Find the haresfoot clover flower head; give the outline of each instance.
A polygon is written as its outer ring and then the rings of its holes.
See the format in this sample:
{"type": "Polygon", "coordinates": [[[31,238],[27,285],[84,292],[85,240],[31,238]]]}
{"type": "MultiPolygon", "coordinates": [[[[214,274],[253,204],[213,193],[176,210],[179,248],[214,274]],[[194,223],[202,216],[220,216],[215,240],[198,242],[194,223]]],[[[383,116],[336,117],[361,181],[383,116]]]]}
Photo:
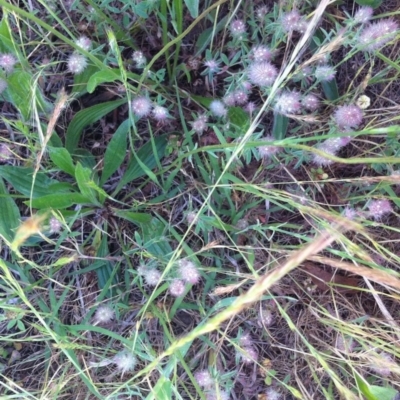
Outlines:
{"type": "Polygon", "coordinates": [[[246,25],[243,20],[239,19],[237,19],[231,23],[230,29],[232,37],[237,38],[241,38],[246,32],[246,25]]]}
{"type": "Polygon", "coordinates": [[[205,67],[207,68],[208,72],[212,73],[216,73],[219,72],[220,68],[219,69],[219,64],[217,61],[213,60],[208,60],[204,62],[205,67]]]}
{"type": "Polygon", "coordinates": [[[179,275],[181,279],[187,283],[192,284],[197,284],[200,280],[200,274],[197,268],[193,262],[189,260],[185,259],[181,259],[178,263],[179,269],[179,275]]]}
{"type": "Polygon", "coordinates": [[[152,111],[153,118],[158,121],[160,122],[164,122],[168,120],[168,118],[170,118],[169,112],[167,108],[162,106],[156,105],[155,105],[152,111]]]}
{"type": "Polygon", "coordinates": [[[243,347],[241,355],[243,363],[248,364],[252,363],[257,362],[258,357],[258,353],[256,349],[252,346],[246,346],[248,347],[243,347]]]}
{"type": "Polygon", "coordinates": [[[250,82],[258,86],[271,86],[276,79],[278,75],[278,71],[275,66],[268,62],[255,62],[250,64],[247,70],[247,75],[250,82]]]}
{"type": "Polygon", "coordinates": [[[150,268],[144,272],[144,277],[147,285],[152,286],[156,286],[159,282],[161,278],[161,272],[154,268],[150,268]]]}
{"type": "Polygon", "coordinates": [[[82,73],[85,69],[87,66],[87,61],[86,57],[76,52],[74,52],[74,53],[70,55],[67,61],[67,64],[69,72],[74,73],[72,74],[78,75],[82,73]]]}
{"type": "Polygon", "coordinates": [[[87,37],[85,36],[81,36],[76,40],[75,44],[85,51],[89,51],[91,48],[92,44],[91,40],[87,37]]]}
{"type": "Polygon", "coordinates": [[[359,106],[355,105],[345,105],[337,108],[335,112],[334,117],[336,123],[340,128],[345,129],[350,128],[357,127],[361,124],[363,119],[363,115],[362,111],[359,106]]]}
{"type": "Polygon", "coordinates": [[[116,365],[117,368],[121,373],[123,375],[127,372],[128,372],[132,371],[135,367],[137,363],[137,361],[136,357],[126,350],[119,352],[118,354],[113,357],[113,361],[116,365]]]}
{"type": "Polygon", "coordinates": [[[309,95],[304,96],[301,102],[305,109],[309,110],[310,111],[315,111],[319,108],[320,104],[320,99],[319,101],[318,97],[313,94],[307,94],[309,95]]]}
{"type": "Polygon", "coordinates": [[[191,122],[192,127],[195,132],[199,134],[203,133],[207,128],[207,120],[208,120],[206,115],[200,115],[196,120],[191,122]]]}
{"type": "Polygon", "coordinates": [[[169,290],[170,294],[175,297],[179,297],[183,295],[185,291],[186,287],[185,283],[183,280],[179,279],[175,279],[170,283],[169,290]]]}
{"type": "Polygon", "coordinates": [[[330,81],[334,79],[335,77],[336,72],[334,68],[326,64],[326,65],[317,66],[315,70],[315,76],[317,80],[322,82],[326,81],[330,81]]]}
{"type": "Polygon", "coordinates": [[[144,52],[139,51],[135,51],[132,55],[132,58],[135,63],[136,68],[144,68],[147,62],[146,58],[143,53],[144,52]]]}
{"type": "Polygon", "coordinates": [[[300,32],[304,32],[307,26],[307,24],[300,13],[296,10],[291,11],[283,14],[281,18],[281,24],[284,31],[289,32],[296,31],[300,32]]]}
{"type": "Polygon", "coordinates": [[[10,73],[14,70],[14,67],[15,65],[18,61],[16,57],[12,54],[10,53],[6,53],[4,54],[0,54],[0,67],[2,67],[3,68],[5,72],[10,73]]]}
{"type": "MultiPolygon", "coordinates": [[[[264,145],[266,146],[261,146],[257,147],[257,149],[261,157],[265,159],[269,158],[276,154],[278,151],[279,153],[280,148],[279,146],[269,145],[264,145]]],[[[273,135],[268,135],[260,139],[261,140],[267,142],[273,142],[275,139],[271,136],[273,135]]]]}
{"type": "Polygon", "coordinates": [[[147,97],[143,96],[139,96],[133,99],[131,104],[133,113],[136,117],[140,118],[148,116],[151,112],[152,108],[152,105],[150,101],[147,97]]]}
{"type": "Polygon", "coordinates": [[[50,233],[59,233],[62,227],[62,225],[60,221],[56,218],[55,217],[51,217],[49,221],[50,229],[50,233]]]}
{"type": "Polygon", "coordinates": [[[94,316],[94,320],[96,324],[105,324],[111,322],[115,315],[114,310],[109,306],[107,305],[103,305],[98,307],[94,316]]]}
{"type": "Polygon", "coordinates": [[[373,219],[378,220],[380,219],[387,214],[391,213],[393,210],[392,206],[390,201],[386,199],[381,199],[379,200],[370,200],[367,205],[369,210],[370,217],[375,218],[373,219]]]}
{"type": "Polygon", "coordinates": [[[5,80],[0,78],[0,94],[6,89],[8,85],[6,81],[5,80]]]}
{"type": "Polygon", "coordinates": [[[219,117],[225,117],[227,114],[227,110],[225,106],[222,101],[218,100],[213,100],[210,104],[210,110],[214,116],[219,117]]]}
{"type": "Polygon", "coordinates": [[[267,46],[261,45],[256,45],[258,46],[254,46],[251,50],[251,53],[252,59],[256,62],[270,61],[272,58],[273,53],[272,52],[267,46]]]}
{"type": "Polygon", "coordinates": [[[276,99],[276,103],[274,109],[274,111],[280,114],[285,115],[295,114],[299,113],[301,109],[301,105],[300,101],[301,97],[299,93],[294,91],[285,91],[279,95],[276,99]]]}
{"type": "Polygon", "coordinates": [[[214,384],[214,380],[208,370],[200,370],[195,372],[194,377],[196,381],[200,387],[205,388],[212,386],[214,384]]]}

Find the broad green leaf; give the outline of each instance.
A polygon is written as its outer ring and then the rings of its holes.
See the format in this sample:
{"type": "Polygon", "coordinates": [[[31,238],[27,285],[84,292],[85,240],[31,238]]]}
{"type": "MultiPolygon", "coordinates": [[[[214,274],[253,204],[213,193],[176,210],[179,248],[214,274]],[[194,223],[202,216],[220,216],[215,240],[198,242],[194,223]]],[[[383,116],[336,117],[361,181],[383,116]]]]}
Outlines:
{"type": "MultiPolygon", "coordinates": [[[[157,154],[154,154],[152,142],[150,141],[140,148],[136,154],[136,155],[146,167],[150,170],[154,169],[157,165],[157,159],[163,158],[167,144],[167,135],[163,135],[154,139],[154,143],[156,148],[157,154]]],[[[124,185],[146,174],[142,167],[139,164],[134,156],[132,156],[127,168],[117,187],[114,193],[118,193],[124,185]]]]}
{"type": "Polygon", "coordinates": [[[129,221],[135,224],[149,223],[151,221],[152,217],[150,214],[140,213],[130,211],[120,210],[116,210],[115,209],[114,214],[119,217],[129,221]]]}
{"type": "Polygon", "coordinates": [[[32,204],[32,208],[39,209],[62,209],[70,207],[77,204],[87,204],[91,203],[91,200],[86,198],[82,194],[78,193],[56,193],[33,199],[31,201],[27,201],[24,203],[28,205],[32,204]]]}
{"type": "Polygon", "coordinates": [[[383,387],[372,385],[370,387],[371,394],[372,393],[377,399],[382,400],[395,400],[397,393],[398,395],[398,391],[391,387],[383,387]]]}
{"type": "Polygon", "coordinates": [[[49,152],[50,158],[57,167],[62,171],[72,176],[75,176],[75,167],[72,158],[70,154],[65,148],[61,147],[49,147],[49,152]]]}
{"type": "Polygon", "coordinates": [[[338,99],[339,97],[339,93],[336,81],[336,79],[332,79],[331,81],[327,81],[321,82],[321,85],[323,89],[325,95],[327,99],[333,101],[338,99]]]}
{"type": "Polygon", "coordinates": [[[228,111],[228,115],[230,122],[231,122],[238,127],[245,131],[249,128],[250,124],[250,121],[249,116],[242,108],[238,107],[230,107],[228,111]]]}
{"type": "Polygon", "coordinates": [[[80,97],[81,96],[86,93],[88,84],[89,81],[92,76],[99,72],[99,68],[96,66],[91,64],[87,66],[83,72],[74,76],[74,82],[73,86],[72,91],[75,95],[75,97],[78,93],[80,97]]]}
{"type": "Polygon", "coordinates": [[[20,220],[20,214],[19,209],[12,197],[9,194],[5,186],[4,182],[0,177],[0,235],[10,242],[12,242],[14,235],[14,230],[19,226],[20,220]]]}
{"type": "Polygon", "coordinates": [[[90,199],[93,204],[99,205],[97,198],[96,193],[89,185],[92,179],[91,180],[92,171],[88,168],[83,167],[81,163],[78,162],[75,169],[75,177],[79,188],[81,193],[85,198],[90,199]]]}
{"type": "Polygon", "coordinates": [[[125,158],[126,154],[127,146],[127,136],[129,131],[130,125],[130,120],[125,120],[118,128],[114,134],[107,147],[104,157],[104,165],[100,182],[100,185],[103,185],[106,181],[120,166],[125,158]]]}
{"type": "Polygon", "coordinates": [[[189,11],[192,18],[197,18],[198,16],[199,4],[199,0],[185,0],[185,4],[187,7],[189,11]]]}
{"type": "Polygon", "coordinates": [[[78,112],[73,119],[69,125],[66,134],[66,149],[71,153],[73,153],[77,146],[79,142],[83,129],[100,119],[118,107],[126,103],[126,99],[122,99],[103,103],[87,108],[78,112]]]}
{"type": "Polygon", "coordinates": [[[378,7],[382,4],[382,0],[356,0],[356,4],[357,3],[362,6],[369,6],[373,8],[377,8],[378,7]]]}
{"type": "Polygon", "coordinates": [[[277,140],[281,140],[285,138],[287,131],[289,121],[287,117],[283,115],[278,113],[274,113],[273,130],[273,134],[272,132],[273,137],[277,140]]]}
{"type": "Polygon", "coordinates": [[[113,70],[108,69],[108,70],[99,71],[93,74],[89,79],[87,83],[87,90],[89,93],[93,93],[97,86],[103,83],[107,83],[114,82],[118,80],[122,80],[118,69],[111,69],[113,70]]]}
{"type": "MultiPolygon", "coordinates": [[[[32,181],[34,172],[32,168],[5,165],[0,167],[0,176],[9,182],[13,186],[15,190],[27,197],[31,196],[32,181]]],[[[32,198],[42,197],[54,192],[54,188],[57,186],[58,191],[64,191],[68,190],[66,185],[64,190],[58,181],[49,178],[44,174],[39,172],[36,176],[35,183],[32,194],[32,198]]]]}
{"type": "Polygon", "coordinates": [[[354,371],[355,373],[355,377],[357,384],[358,387],[360,391],[364,396],[366,400],[381,400],[381,399],[375,396],[371,391],[371,387],[368,383],[358,372],[354,371]]]}

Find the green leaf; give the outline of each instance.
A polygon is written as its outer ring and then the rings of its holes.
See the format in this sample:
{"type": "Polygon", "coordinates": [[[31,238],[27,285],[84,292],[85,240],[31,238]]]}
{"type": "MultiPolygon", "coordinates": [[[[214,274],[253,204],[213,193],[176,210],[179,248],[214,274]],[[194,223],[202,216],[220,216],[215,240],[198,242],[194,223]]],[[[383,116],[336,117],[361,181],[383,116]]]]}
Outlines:
{"type": "Polygon", "coordinates": [[[20,214],[19,209],[15,202],[9,194],[5,186],[4,182],[0,177],[0,235],[10,242],[12,242],[14,235],[14,230],[19,226],[20,220],[20,214]]]}
{"type": "MultiPolygon", "coordinates": [[[[15,190],[27,197],[31,196],[32,181],[34,170],[31,168],[26,167],[10,166],[4,165],[6,166],[0,166],[0,176],[9,182],[13,186],[15,190]]],[[[58,191],[64,191],[68,190],[66,186],[63,190],[60,186],[60,182],[49,178],[44,174],[39,172],[36,176],[35,183],[32,194],[32,198],[42,197],[51,193],[56,185],[58,186],[58,191]]]]}
{"type": "Polygon", "coordinates": [[[372,393],[377,399],[382,400],[394,400],[395,398],[398,393],[398,391],[391,387],[383,387],[372,385],[370,387],[371,394],[372,393]]]}
{"type": "Polygon", "coordinates": [[[334,79],[330,81],[325,81],[321,82],[321,85],[323,89],[325,95],[328,100],[334,101],[338,99],[339,97],[338,87],[337,86],[336,79],[334,79]]]}
{"type": "Polygon", "coordinates": [[[81,96],[87,92],[87,86],[90,79],[94,75],[99,72],[99,68],[96,66],[92,64],[91,64],[87,66],[83,72],[74,76],[74,81],[72,89],[73,94],[81,96]]]}
{"type": "Polygon", "coordinates": [[[285,138],[287,131],[289,121],[288,117],[278,113],[274,113],[273,130],[272,134],[275,139],[277,140],[281,140],[285,138]]]}
{"type": "Polygon", "coordinates": [[[39,209],[64,209],[72,206],[78,204],[87,204],[91,203],[91,201],[79,193],[56,193],[36,198],[31,200],[31,203],[28,201],[25,202],[26,205],[32,204],[32,208],[39,209]]]}
{"type": "Polygon", "coordinates": [[[242,108],[238,107],[230,107],[228,111],[228,115],[230,122],[231,122],[238,127],[245,131],[249,128],[250,124],[250,120],[248,115],[242,108]]]}
{"type": "Polygon", "coordinates": [[[100,205],[97,199],[96,192],[88,185],[91,180],[92,171],[88,168],[83,167],[79,161],[76,166],[75,173],[76,180],[81,193],[85,198],[90,199],[93,204],[100,205]]]}
{"type": "Polygon", "coordinates": [[[355,373],[355,378],[359,389],[366,399],[367,400],[380,400],[380,398],[376,397],[371,391],[371,387],[368,383],[358,372],[354,371],[355,373]]]}
{"type": "MultiPolygon", "coordinates": [[[[167,135],[163,135],[154,139],[154,142],[157,153],[155,156],[152,143],[151,141],[147,143],[139,149],[136,155],[145,166],[150,170],[154,169],[157,165],[157,160],[163,158],[167,144],[167,135]]],[[[136,160],[136,158],[132,156],[127,168],[116,189],[114,193],[118,193],[124,185],[142,176],[147,175],[143,169],[136,160]]]]}
{"type": "Polygon", "coordinates": [[[139,224],[148,223],[151,221],[152,217],[150,214],[140,213],[122,210],[114,210],[114,214],[119,217],[129,221],[135,224],[139,224]]]}
{"type": "Polygon", "coordinates": [[[93,74],[89,79],[87,83],[87,90],[89,93],[93,93],[97,86],[103,83],[107,83],[114,82],[118,80],[122,80],[118,69],[114,69],[110,70],[109,69],[107,70],[99,71],[93,74]]]}
{"type": "Polygon", "coordinates": [[[127,137],[130,127],[130,120],[128,119],[123,122],[117,129],[107,147],[104,157],[104,165],[100,182],[100,185],[103,185],[110,176],[119,168],[126,156],[127,144],[127,137]]]}
{"type": "Polygon", "coordinates": [[[66,149],[71,153],[73,153],[77,146],[79,142],[83,129],[89,125],[97,121],[118,107],[126,103],[126,99],[122,99],[103,103],[87,108],[78,112],[73,119],[69,125],[66,134],[66,149]]]}
{"type": "Polygon", "coordinates": [[[49,147],[49,152],[50,158],[57,167],[62,171],[72,176],[75,176],[75,167],[72,158],[70,154],[65,148],[61,147],[49,147]]]}
{"type": "Polygon", "coordinates": [[[382,4],[382,0],[356,0],[356,4],[357,3],[362,6],[369,6],[373,8],[377,8],[382,4]]]}
{"type": "Polygon", "coordinates": [[[197,18],[198,16],[199,4],[199,0],[185,0],[185,4],[188,9],[190,14],[192,18],[197,18]]]}

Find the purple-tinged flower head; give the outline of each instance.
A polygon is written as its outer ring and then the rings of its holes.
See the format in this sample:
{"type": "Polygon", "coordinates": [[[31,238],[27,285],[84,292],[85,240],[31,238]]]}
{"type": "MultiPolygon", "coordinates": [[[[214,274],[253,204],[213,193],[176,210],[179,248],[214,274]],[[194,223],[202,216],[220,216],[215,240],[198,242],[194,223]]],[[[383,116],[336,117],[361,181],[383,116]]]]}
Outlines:
{"type": "Polygon", "coordinates": [[[236,105],[243,105],[247,103],[248,99],[248,94],[243,90],[240,89],[233,92],[234,97],[236,105]]]}
{"type": "Polygon", "coordinates": [[[250,64],[247,70],[247,75],[250,82],[254,84],[262,87],[267,86],[271,86],[276,79],[278,75],[278,71],[275,66],[268,62],[257,62],[250,64]]]}
{"type": "Polygon", "coordinates": [[[308,25],[309,25],[306,19],[305,18],[301,18],[298,22],[295,27],[295,31],[299,32],[300,33],[304,33],[307,29],[308,25]]]}
{"type": "Polygon", "coordinates": [[[80,74],[84,71],[87,66],[87,61],[86,57],[78,53],[74,52],[75,53],[71,54],[67,61],[67,63],[68,71],[76,75],[80,74]]]}
{"type": "MultiPolygon", "coordinates": [[[[264,145],[266,146],[261,146],[257,147],[257,149],[261,157],[265,159],[269,158],[276,154],[276,153],[280,151],[280,147],[279,146],[269,145],[264,145]]],[[[261,141],[270,142],[274,142],[274,138],[270,135],[268,135],[260,139],[261,141]]]]}
{"type": "Polygon", "coordinates": [[[296,114],[300,112],[301,108],[301,104],[300,102],[301,98],[300,93],[293,91],[285,91],[279,95],[276,99],[274,110],[278,113],[284,115],[296,114]]]}
{"type": "Polygon", "coordinates": [[[227,110],[225,106],[222,101],[218,100],[213,100],[210,105],[210,110],[214,116],[219,117],[225,117],[227,114],[227,110]]]}
{"type": "Polygon", "coordinates": [[[372,52],[380,49],[387,43],[393,39],[396,35],[398,30],[398,26],[397,22],[392,19],[385,19],[378,22],[371,24],[363,29],[359,38],[359,42],[362,49],[368,51],[372,52]]]}
{"type": "Polygon", "coordinates": [[[281,400],[282,398],[282,394],[275,389],[271,387],[267,389],[265,393],[266,397],[267,400],[281,400]]]}
{"type": "Polygon", "coordinates": [[[135,64],[136,68],[141,69],[139,68],[144,68],[147,62],[146,58],[142,51],[136,51],[132,54],[132,58],[135,64]]]}
{"type": "MultiPolygon", "coordinates": [[[[314,152],[312,156],[313,158],[313,163],[319,166],[326,166],[330,165],[335,162],[334,161],[321,155],[315,153],[314,152]]],[[[329,155],[333,155],[334,156],[336,154],[337,150],[328,145],[327,147],[324,141],[315,146],[316,149],[320,150],[329,155]]]]}
{"type": "Polygon", "coordinates": [[[245,105],[244,110],[250,114],[252,114],[256,111],[257,107],[257,105],[253,102],[249,102],[245,105]]]}
{"type": "Polygon", "coordinates": [[[298,11],[297,10],[293,10],[293,11],[285,13],[282,14],[281,21],[282,27],[286,32],[290,32],[296,30],[297,30],[298,23],[300,22],[302,17],[298,11]]]}
{"type": "Polygon", "coordinates": [[[259,321],[261,325],[262,326],[267,327],[271,326],[274,322],[275,320],[275,316],[271,309],[269,308],[263,308],[260,312],[260,317],[259,321]]]}
{"type": "Polygon", "coordinates": [[[252,346],[246,346],[248,347],[243,347],[241,355],[243,363],[247,364],[251,364],[252,363],[257,362],[258,358],[258,351],[252,346]]]}
{"type": "Polygon", "coordinates": [[[92,44],[91,40],[88,37],[84,36],[80,36],[75,42],[76,45],[82,49],[86,51],[89,51],[91,48],[92,44]]]}
{"type": "Polygon", "coordinates": [[[321,66],[317,66],[314,73],[317,80],[322,82],[325,81],[332,81],[335,77],[336,72],[334,68],[328,65],[319,65],[321,66]]]}
{"type": "Polygon", "coordinates": [[[2,67],[3,68],[5,72],[10,73],[13,71],[14,67],[18,60],[16,58],[13,54],[7,53],[5,54],[0,54],[0,67],[2,67]]]}
{"type": "Polygon", "coordinates": [[[113,319],[115,315],[114,311],[110,306],[106,305],[103,305],[98,307],[94,316],[94,322],[97,324],[106,324],[113,320],[113,319]]]}
{"type": "Polygon", "coordinates": [[[113,357],[113,361],[116,365],[117,368],[121,373],[123,375],[127,372],[128,372],[132,371],[135,367],[137,363],[137,359],[131,353],[131,352],[125,350],[118,353],[118,354],[113,357]]]}
{"type": "Polygon", "coordinates": [[[207,120],[208,120],[206,115],[200,115],[195,121],[191,122],[192,127],[195,132],[199,134],[203,133],[207,128],[207,120]]]}
{"type": "Polygon", "coordinates": [[[245,347],[249,347],[253,346],[254,342],[254,340],[249,332],[245,331],[247,332],[242,333],[242,334],[239,339],[239,342],[240,346],[245,347]]]}
{"type": "Polygon", "coordinates": [[[6,81],[5,80],[0,78],[0,94],[6,89],[8,85],[6,81]]]}
{"type": "Polygon", "coordinates": [[[350,128],[357,127],[362,123],[363,118],[363,114],[361,108],[356,105],[347,105],[338,107],[334,114],[334,118],[336,123],[339,127],[339,128],[346,129],[350,128]]]}
{"type": "Polygon", "coordinates": [[[224,96],[223,101],[226,105],[230,107],[235,106],[236,102],[236,100],[233,92],[231,92],[224,96]]]}
{"type": "Polygon", "coordinates": [[[213,389],[214,390],[208,391],[209,392],[205,393],[206,397],[206,400],[230,400],[230,396],[228,392],[223,390],[219,390],[217,393],[217,391],[213,389]]]}
{"type": "Polygon", "coordinates": [[[350,220],[354,220],[357,216],[358,215],[357,211],[353,208],[349,207],[351,206],[346,206],[343,212],[343,216],[348,219],[350,220]]]}
{"type": "Polygon", "coordinates": [[[260,20],[264,20],[265,16],[268,14],[269,10],[267,6],[264,5],[259,7],[256,10],[256,17],[260,20]]]}
{"type": "Polygon", "coordinates": [[[178,297],[182,296],[185,292],[186,286],[184,281],[179,279],[174,279],[170,284],[169,288],[169,292],[172,296],[177,297],[178,297]]]}
{"type": "Polygon", "coordinates": [[[162,106],[156,105],[155,105],[152,111],[152,116],[153,114],[154,119],[160,122],[165,122],[170,116],[167,108],[162,106]]]}
{"type": "Polygon", "coordinates": [[[197,284],[200,280],[200,274],[197,268],[193,262],[189,260],[185,259],[183,259],[178,261],[179,269],[179,274],[181,279],[190,284],[197,284]]]}
{"type": "Polygon", "coordinates": [[[357,23],[362,24],[366,23],[370,20],[373,15],[373,11],[372,7],[365,6],[359,8],[354,15],[354,22],[357,23]]]}
{"type": "Polygon", "coordinates": [[[237,19],[231,23],[230,29],[232,37],[237,38],[241,38],[246,32],[246,25],[244,21],[240,19],[237,19]]]}
{"type": "Polygon", "coordinates": [[[310,111],[315,111],[319,108],[320,104],[320,99],[319,101],[318,97],[313,94],[309,94],[305,96],[304,96],[301,102],[305,109],[309,110],[310,111]]]}
{"type": "Polygon", "coordinates": [[[58,233],[61,231],[62,225],[60,221],[56,218],[55,217],[51,217],[49,221],[50,231],[50,233],[58,233]]]}
{"type": "Polygon", "coordinates": [[[245,91],[248,92],[252,89],[252,85],[250,81],[246,80],[243,80],[240,84],[241,88],[245,91]]]}
{"type": "Polygon", "coordinates": [[[143,96],[138,96],[133,99],[131,103],[132,107],[132,111],[134,115],[140,119],[140,118],[149,116],[152,110],[152,106],[151,102],[147,97],[143,96]]]}
{"type": "Polygon", "coordinates": [[[256,62],[270,61],[273,57],[273,53],[267,46],[263,45],[258,45],[253,47],[251,51],[251,55],[252,59],[256,62]]]}
{"type": "Polygon", "coordinates": [[[208,60],[204,62],[205,67],[209,70],[207,71],[211,73],[215,73],[219,72],[220,68],[219,69],[219,64],[217,61],[213,60],[208,60]]]}
{"type": "Polygon", "coordinates": [[[367,205],[370,213],[370,216],[376,220],[382,219],[381,218],[385,215],[391,213],[393,210],[392,206],[390,201],[386,199],[382,199],[378,200],[370,200],[367,205]]]}
{"type": "Polygon", "coordinates": [[[156,269],[152,268],[150,268],[145,271],[143,276],[147,285],[152,286],[157,286],[161,278],[161,272],[156,269]]]}
{"type": "Polygon", "coordinates": [[[213,386],[214,382],[214,380],[208,370],[200,370],[195,372],[194,377],[196,381],[200,387],[205,388],[213,386]]]}

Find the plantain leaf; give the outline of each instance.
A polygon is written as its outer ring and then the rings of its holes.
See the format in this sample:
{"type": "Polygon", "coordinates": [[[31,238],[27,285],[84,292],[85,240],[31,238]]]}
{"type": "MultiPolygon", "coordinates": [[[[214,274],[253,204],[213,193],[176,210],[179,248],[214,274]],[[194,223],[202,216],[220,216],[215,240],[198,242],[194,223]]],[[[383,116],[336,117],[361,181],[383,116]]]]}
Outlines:
{"type": "Polygon", "coordinates": [[[30,205],[36,209],[64,209],[72,206],[78,204],[88,204],[92,203],[90,199],[88,199],[79,193],[56,193],[36,198],[25,202],[25,204],[30,205]]]}
{"type": "Polygon", "coordinates": [[[285,138],[287,131],[289,121],[288,117],[278,113],[274,113],[273,130],[273,137],[277,140],[281,140],[285,138]]]}
{"type": "Polygon", "coordinates": [[[122,99],[103,103],[87,108],[78,112],[73,119],[69,125],[66,134],[66,149],[71,153],[73,153],[77,146],[79,142],[83,129],[89,125],[97,121],[118,107],[126,103],[126,99],[122,99]]]}
{"type": "Polygon", "coordinates": [[[92,180],[91,178],[92,172],[89,168],[83,167],[79,161],[76,166],[75,173],[76,180],[81,193],[85,198],[90,199],[93,204],[100,205],[97,199],[96,192],[91,188],[89,184],[92,180]]]}
{"type": "Polygon", "coordinates": [[[20,220],[20,214],[19,209],[15,202],[9,194],[5,186],[4,182],[0,177],[0,235],[10,242],[12,242],[14,235],[14,230],[19,226],[20,220]]]}
{"type": "Polygon", "coordinates": [[[75,176],[75,167],[72,158],[70,154],[65,148],[61,147],[49,147],[49,152],[50,158],[57,167],[62,171],[72,176],[75,176]]]}

